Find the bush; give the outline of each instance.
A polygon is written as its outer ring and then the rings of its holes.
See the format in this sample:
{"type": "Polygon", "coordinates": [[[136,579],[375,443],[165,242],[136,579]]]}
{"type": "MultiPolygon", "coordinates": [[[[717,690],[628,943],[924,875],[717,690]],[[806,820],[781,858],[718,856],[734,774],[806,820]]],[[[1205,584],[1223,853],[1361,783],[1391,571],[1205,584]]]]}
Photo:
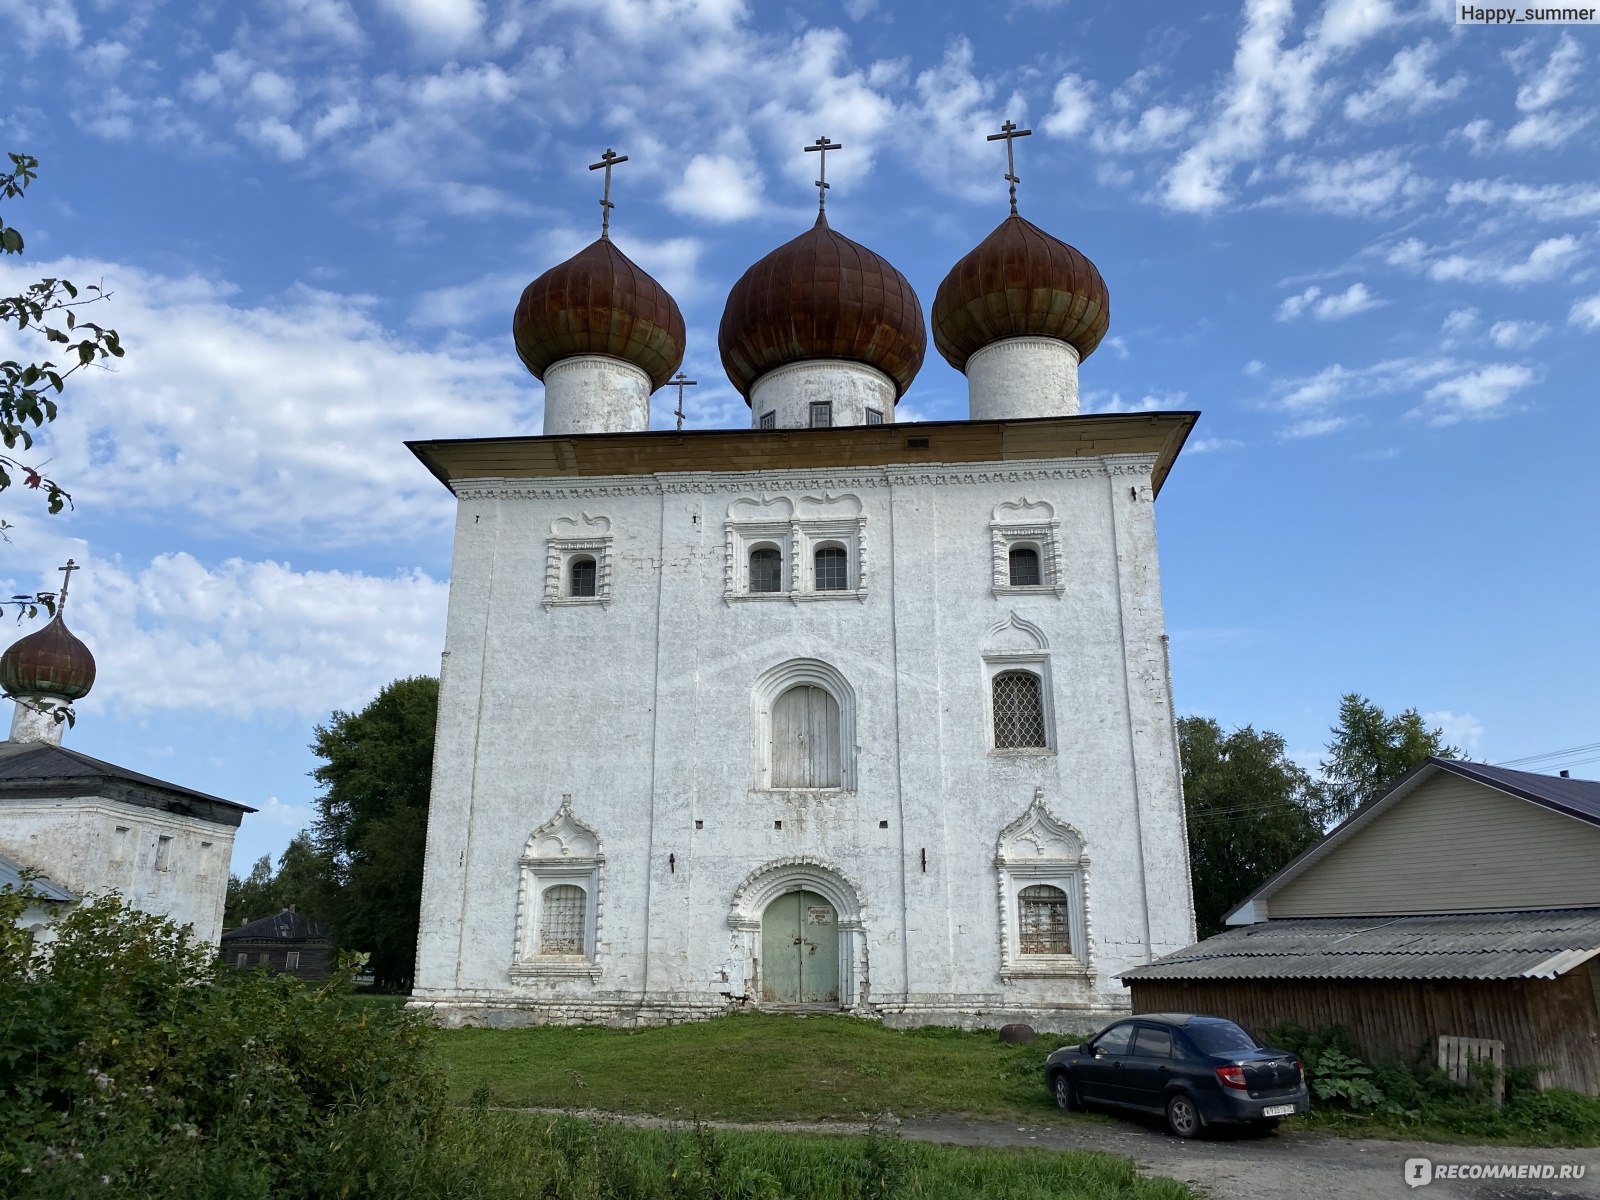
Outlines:
{"type": "Polygon", "coordinates": [[[377,1011],[350,1002],[348,965],[324,986],[308,986],[291,977],[222,968],[212,947],[196,946],[169,920],[124,907],[113,894],[66,914],[44,946],[14,927],[24,898],[0,892],[0,1009],[6,1026],[0,1041],[0,1174],[27,1196],[258,1197],[392,1196],[394,1170],[424,1153],[444,1114],[442,1084],[430,1060],[427,1024],[401,1010],[377,1011]]]}

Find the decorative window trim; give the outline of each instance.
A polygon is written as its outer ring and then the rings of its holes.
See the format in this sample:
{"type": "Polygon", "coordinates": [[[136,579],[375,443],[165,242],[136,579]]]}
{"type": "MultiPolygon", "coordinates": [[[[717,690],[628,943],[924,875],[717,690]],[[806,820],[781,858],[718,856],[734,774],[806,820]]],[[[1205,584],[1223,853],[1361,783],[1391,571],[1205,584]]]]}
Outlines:
{"type": "Polygon", "coordinates": [[[1056,731],[1049,653],[1042,649],[1036,652],[990,652],[983,655],[983,679],[985,734],[989,756],[1001,758],[1054,756],[1057,752],[1056,731]],[[996,676],[1010,670],[1024,670],[1039,676],[1042,715],[1046,745],[1042,747],[997,747],[995,734],[994,683],[996,676]]]}
{"type": "Polygon", "coordinates": [[[752,689],[751,791],[779,794],[834,796],[855,792],[857,787],[857,704],[854,690],[842,674],[830,664],[816,659],[797,658],[777,665],[758,677],[752,689]],[[773,787],[772,781],[772,730],[773,708],[778,698],[792,688],[801,685],[815,686],[830,694],[839,707],[840,784],[836,787],[816,788],[773,787]]]}
{"type": "Polygon", "coordinates": [[[570,794],[566,794],[556,815],[531,834],[519,862],[520,874],[516,926],[515,957],[509,971],[512,981],[552,977],[599,979],[604,973],[597,954],[602,920],[604,855],[598,834],[573,814],[570,794]],[[555,955],[539,953],[543,898],[547,889],[563,884],[577,887],[585,893],[584,935],[585,953],[555,955]]]}
{"type": "Polygon", "coordinates": [[[991,523],[991,591],[994,596],[1038,594],[1061,597],[1064,593],[1059,530],[1060,526],[1053,506],[1047,501],[1030,501],[1024,498],[1019,502],[1003,502],[995,506],[991,523]],[[1010,580],[1010,550],[1015,547],[1029,547],[1038,550],[1041,580],[1038,585],[1011,585],[1010,580]]]}
{"type": "Polygon", "coordinates": [[[559,518],[552,522],[550,538],[547,543],[546,584],[543,604],[545,608],[588,605],[611,606],[613,582],[611,520],[606,516],[594,517],[582,512],[582,527],[575,518],[559,518]],[[573,560],[581,556],[593,557],[596,567],[594,596],[571,596],[569,585],[573,560]]]}
{"type": "Polygon", "coordinates": [[[786,601],[792,603],[850,600],[863,601],[868,593],[868,560],[865,535],[866,519],[855,496],[807,497],[802,498],[808,506],[841,508],[838,515],[796,514],[794,502],[784,498],[735,501],[725,525],[725,600],[732,602],[786,601]],[[751,592],[749,576],[749,555],[766,542],[778,548],[784,557],[783,588],[776,592],[751,592]],[[818,590],[815,585],[815,551],[830,542],[846,550],[849,581],[845,589],[818,590]]]}
{"type": "Polygon", "coordinates": [[[1093,977],[1088,878],[1090,863],[1080,831],[1054,816],[1044,804],[1043,788],[1036,788],[1034,799],[1023,815],[1000,832],[994,862],[998,875],[1001,936],[1001,979],[1006,982],[1020,978],[1093,977]],[[1075,952],[1062,955],[1021,954],[1020,893],[1024,888],[1040,884],[1057,887],[1067,896],[1069,937],[1075,952]]]}

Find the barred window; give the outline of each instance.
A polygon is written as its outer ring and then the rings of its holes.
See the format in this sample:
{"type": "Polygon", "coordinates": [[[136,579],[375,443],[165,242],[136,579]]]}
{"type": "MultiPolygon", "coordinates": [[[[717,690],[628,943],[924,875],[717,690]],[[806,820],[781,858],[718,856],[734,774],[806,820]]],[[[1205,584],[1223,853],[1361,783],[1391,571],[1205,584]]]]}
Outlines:
{"type": "Polygon", "coordinates": [[[750,592],[773,593],[782,591],[782,556],[778,550],[770,547],[762,547],[751,552],[749,563],[749,588],[750,592]]]}
{"type": "Polygon", "coordinates": [[[1024,748],[1047,748],[1040,676],[1029,671],[1012,670],[999,673],[993,678],[992,691],[994,726],[994,744],[997,749],[1024,748]]]}
{"type": "Polygon", "coordinates": [[[585,921],[586,895],[582,888],[571,885],[558,885],[546,889],[542,897],[541,908],[539,954],[585,954],[585,921]]]}
{"type": "Polygon", "coordinates": [[[809,406],[811,427],[831,427],[833,423],[832,416],[832,402],[826,401],[812,401],[809,406]]]}
{"type": "Polygon", "coordinates": [[[817,590],[844,590],[848,588],[848,556],[844,548],[836,546],[828,546],[817,549],[814,556],[815,576],[815,586],[817,590]]]}
{"type": "Polygon", "coordinates": [[[1042,582],[1039,553],[1034,547],[1012,547],[1009,552],[1009,582],[1011,586],[1036,586],[1042,582]]]}
{"type": "Polygon", "coordinates": [[[1021,890],[1018,896],[1020,947],[1021,954],[1064,955],[1072,953],[1069,925],[1068,898],[1061,889],[1050,885],[1032,885],[1021,890]]]}
{"type": "Polygon", "coordinates": [[[574,597],[594,597],[596,593],[597,566],[593,557],[583,556],[574,559],[571,565],[571,578],[570,595],[574,597]]]}
{"type": "Polygon", "coordinates": [[[774,429],[776,426],[776,412],[773,410],[762,414],[760,418],[760,429],[774,429]]]}

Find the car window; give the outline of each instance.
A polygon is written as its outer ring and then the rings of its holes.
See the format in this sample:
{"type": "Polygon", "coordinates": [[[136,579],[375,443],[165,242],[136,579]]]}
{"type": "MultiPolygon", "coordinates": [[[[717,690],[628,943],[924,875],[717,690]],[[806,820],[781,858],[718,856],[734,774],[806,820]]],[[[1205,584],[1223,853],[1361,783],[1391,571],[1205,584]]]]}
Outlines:
{"type": "Polygon", "coordinates": [[[1134,1026],[1130,1024],[1119,1024],[1105,1031],[1094,1043],[1094,1053],[1120,1056],[1128,1053],[1134,1026]]]}
{"type": "Polygon", "coordinates": [[[1138,1029],[1133,1042],[1133,1054],[1140,1057],[1171,1058],[1173,1041],[1171,1029],[1142,1025],[1138,1029]]]}
{"type": "Polygon", "coordinates": [[[1205,1022],[1192,1022],[1186,1026],[1186,1033],[1202,1054],[1225,1054],[1233,1052],[1254,1050],[1259,1048],[1255,1039],[1247,1032],[1236,1024],[1226,1021],[1209,1021],[1205,1022]]]}

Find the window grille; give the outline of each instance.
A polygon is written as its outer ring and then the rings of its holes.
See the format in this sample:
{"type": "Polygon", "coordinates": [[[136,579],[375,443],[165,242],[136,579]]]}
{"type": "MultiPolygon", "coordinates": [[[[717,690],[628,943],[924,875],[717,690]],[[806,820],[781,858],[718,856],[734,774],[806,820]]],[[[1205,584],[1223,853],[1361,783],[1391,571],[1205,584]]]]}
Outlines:
{"type": "Polygon", "coordinates": [[[586,895],[582,888],[571,885],[558,885],[546,889],[542,896],[540,930],[540,954],[585,954],[585,919],[586,895]]]}
{"type": "Polygon", "coordinates": [[[753,550],[750,556],[749,567],[750,592],[773,593],[782,591],[782,556],[778,550],[768,547],[753,550]]]}
{"type": "Polygon", "coordinates": [[[1036,549],[1029,547],[1014,547],[1009,552],[1009,582],[1011,586],[1036,586],[1042,583],[1039,554],[1036,549]]]}
{"type": "Polygon", "coordinates": [[[1059,888],[1048,885],[1032,885],[1021,890],[1018,897],[1020,948],[1022,954],[1063,955],[1072,953],[1067,895],[1059,888]]]}
{"type": "Polygon", "coordinates": [[[810,402],[810,427],[831,427],[833,423],[832,418],[832,402],[823,401],[819,402],[810,402]]]}
{"type": "Polygon", "coordinates": [[[999,673],[993,678],[992,689],[994,724],[994,744],[997,749],[1020,748],[1047,748],[1040,677],[1029,671],[1013,670],[999,673]]]}
{"type": "Polygon", "coordinates": [[[848,586],[848,553],[841,547],[831,546],[818,549],[814,555],[815,575],[815,586],[817,590],[846,590],[848,586]]]}
{"type": "Polygon", "coordinates": [[[776,425],[776,414],[774,409],[761,415],[759,424],[761,429],[774,429],[776,425]]]}
{"type": "Polygon", "coordinates": [[[597,567],[594,558],[582,557],[574,560],[571,566],[571,597],[592,597],[596,596],[597,567]]]}
{"type": "Polygon", "coordinates": [[[866,410],[866,425],[880,425],[884,423],[884,417],[882,411],[868,407],[866,410]]]}

